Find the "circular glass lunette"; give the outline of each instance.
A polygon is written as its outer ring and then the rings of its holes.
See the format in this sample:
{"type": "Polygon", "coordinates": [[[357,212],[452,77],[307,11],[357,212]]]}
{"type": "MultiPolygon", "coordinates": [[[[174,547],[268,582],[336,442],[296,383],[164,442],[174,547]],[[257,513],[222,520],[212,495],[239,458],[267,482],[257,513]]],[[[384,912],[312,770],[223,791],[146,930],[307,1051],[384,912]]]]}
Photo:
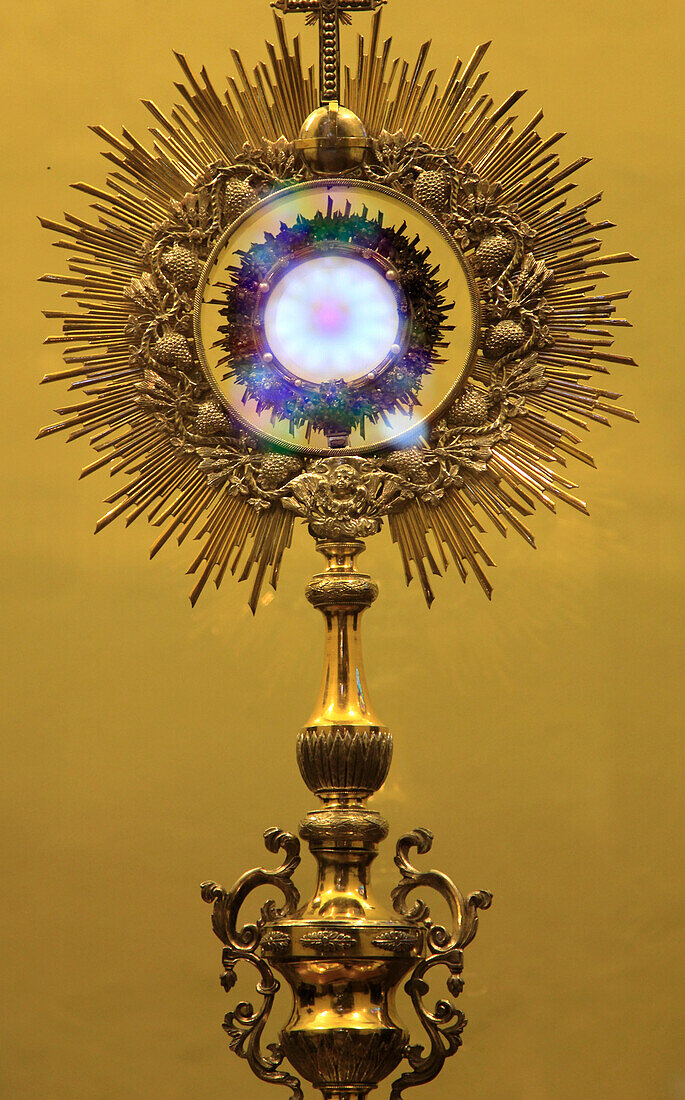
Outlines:
{"type": "Polygon", "coordinates": [[[195,299],[194,322],[195,342],[202,367],[215,395],[243,429],[255,438],[282,449],[313,455],[363,454],[410,444],[427,434],[430,425],[463,388],[477,351],[481,317],[473,273],[453,239],[440,223],[414,201],[382,185],[344,179],[320,179],[284,188],[255,204],[228,227],[216,243],[203,269],[195,299]],[[441,358],[422,382],[419,404],[411,417],[398,411],[365,426],[365,435],[354,429],[345,448],[332,448],[323,433],[296,427],[292,432],[288,421],[274,419],[269,409],[258,411],[255,401],[244,401],[244,387],[234,378],[227,378],[223,358],[224,341],[219,330],[224,322],[222,288],[230,282],[231,270],[240,263],[241,255],[267,233],[276,235],[283,224],[293,224],[299,215],[308,219],[329,209],[331,201],[335,210],[361,212],[366,208],[371,218],[381,213],[385,225],[405,224],[407,233],[418,237],[421,248],[427,248],[445,288],[445,298],[454,303],[440,349],[441,358]]]}
{"type": "Polygon", "coordinates": [[[315,390],[320,384],[342,380],[353,386],[362,386],[376,378],[405,352],[410,321],[408,304],[391,263],[371,250],[336,240],[301,249],[290,259],[276,264],[259,288],[254,318],[257,342],[265,362],[271,364],[288,381],[315,390]]]}

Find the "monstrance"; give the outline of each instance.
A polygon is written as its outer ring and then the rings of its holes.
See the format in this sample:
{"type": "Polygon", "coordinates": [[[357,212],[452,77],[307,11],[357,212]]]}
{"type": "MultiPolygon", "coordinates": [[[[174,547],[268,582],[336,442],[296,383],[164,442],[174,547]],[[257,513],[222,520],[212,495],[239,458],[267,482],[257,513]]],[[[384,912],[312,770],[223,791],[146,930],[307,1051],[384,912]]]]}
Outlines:
{"type": "Polygon", "coordinates": [[[267,849],[284,857],[276,869],[253,869],[228,890],[210,881],[201,887],[223,948],[223,986],[230,992],[239,962],[256,968],[260,1004],[241,1003],[224,1018],[231,1047],[262,1081],[283,1085],[298,1100],[303,1078],[330,1100],[361,1100],[393,1074],[392,1100],[435,1077],[460,1045],[465,1018],[449,999],[428,1007],[429,978],[443,966],[452,1000],[461,992],[463,955],[492,896],[484,891],[465,896],[440,872],[415,868],[411,851],[428,854],[432,835],[418,828],[396,844],[400,880],[387,906],[372,895],[369,870],[389,826],[367,803],[388,777],[393,740],[371,708],[360,655],[359,620],[379,590],[356,566],[365,541],[387,522],[408,582],[417,575],[428,603],[434,598],[430,579],[452,563],[464,581],[471,573],[490,596],[486,529],[515,530],[534,546],[526,521],[537,503],[554,510],[557,500],[586,511],[565,471],[569,459],[592,465],[578,434],[611,414],[635,419],[592,379],[631,359],[610,351],[617,302],[627,294],[596,292],[607,265],[633,259],[628,253],[603,255],[598,234],[612,223],[592,219],[599,196],[569,203],[573,174],[585,161],[563,166],[553,148],[563,135],[539,136],[540,113],[520,128],[512,112],[520,91],[497,106],[484,90],[483,45],[439,87],[424,44],[414,64],[392,58],[392,42],[381,38],[380,0],[276,0],[277,45],[267,44],[268,61],[249,71],[234,51],[236,74],[220,94],[204,70],[197,78],[181,55],[180,101],[168,117],[152,103],[151,150],[124,131],[120,140],[97,126],[113,167],[104,188],[76,185],[93,199],[94,221],[43,222],[70,253],[69,274],[43,277],[64,287],[75,308],[47,314],[61,320],[66,366],[45,380],[68,379],[81,396],[45,434],[67,429],[70,439],[88,435],[97,456],[83,474],[105,467],[128,476],[97,529],[122,516],[128,524],[143,513],[160,531],[153,555],[170,539],[198,538],[193,605],[211,577],[218,587],[227,571],[252,581],[250,604],[254,612],[265,580],[275,586],[298,517],[304,521],[326,563],[306,588],[307,600],[325,616],[326,643],[323,682],[313,715],[298,736],[300,774],[320,802],[299,827],[319,867],[315,895],[303,904],[292,878],[300,862],[300,840],[275,828],[265,834],[267,849]],[[341,71],[339,29],[356,12],[373,12],[370,36],[359,40],[356,64],[341,71]],[[319,26],[319,82],[283,23],[291,13],[319,26]],[[293,1011],[276,1044],[264,1045],[263,1035],[279,985],[278,974],[292,990],[293,1011]],[[426,1036],[415,1046],[396,1012],[395,993],[404,984],[426,1036]],[[278,892],[255,923],[242,924],[239,911],[252,890],[265,885],[278,892]],[[438,891],[450,909],[448,928],[432,921],[426,891],[438,891]]]}

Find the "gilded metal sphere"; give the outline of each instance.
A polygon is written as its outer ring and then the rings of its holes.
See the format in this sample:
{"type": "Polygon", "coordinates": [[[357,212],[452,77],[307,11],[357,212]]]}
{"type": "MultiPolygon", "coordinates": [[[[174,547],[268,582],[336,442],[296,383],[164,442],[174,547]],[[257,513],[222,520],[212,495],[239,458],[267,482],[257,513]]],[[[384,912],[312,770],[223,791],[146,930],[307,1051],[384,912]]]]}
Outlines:
{"type": "Polygon", "coordinates": [[[303,124],[296,144],[310,169],[319,174],[337,174],[362,165],[368,145],[367,135],[361,120],[351,111],[334,103],[330,103],[317,109],[309,115],[303,124]]]}

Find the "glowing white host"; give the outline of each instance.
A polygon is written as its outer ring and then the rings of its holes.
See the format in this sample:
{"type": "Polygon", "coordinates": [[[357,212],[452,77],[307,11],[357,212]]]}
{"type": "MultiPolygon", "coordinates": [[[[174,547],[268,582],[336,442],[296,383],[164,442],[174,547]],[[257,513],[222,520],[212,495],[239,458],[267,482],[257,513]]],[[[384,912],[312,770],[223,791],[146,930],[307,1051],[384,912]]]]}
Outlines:
{"type": "Polygon", "coordinates": [[[316,257],[302,261],[286,272],[269,297],[264,314],[264,333],[272,353],[288,371],[304,380],[317,383],[339,379],[348,381],[365,376],[384,361],[397,341],[400,321],[396,296],[393,288],[378,269],[360,259],[340,255],[316,257]]]}

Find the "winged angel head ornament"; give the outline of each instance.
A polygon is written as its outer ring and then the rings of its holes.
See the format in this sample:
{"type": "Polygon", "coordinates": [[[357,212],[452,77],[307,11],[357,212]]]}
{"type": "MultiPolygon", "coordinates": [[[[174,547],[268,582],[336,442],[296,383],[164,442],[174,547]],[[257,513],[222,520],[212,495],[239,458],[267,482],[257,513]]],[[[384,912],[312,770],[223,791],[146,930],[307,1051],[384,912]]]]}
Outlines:
{"type": "Polygon", "coordinates": [[[464,581],[471,573],[489,597],[487,532],[514,530],[534,546],[529,520],[538,505],[554,510],[558,502],[586,511],[568,467],[593,463],[581,441],[590,425],[633,416],[604,385],[609,368],[633,361],[611,350],[617,305],[627,293],[603,290],[608,267],[634,258],[604,251],[600,236],[612,223],[595,218],[600,195],[578,200],[574,176],[586,161],[563,162],[556,150],[563,134],[540,132],[541,112],[521,125],[513,112],[521,91],[497,105],[485,90],[483,45],[440,86],[423,44],[414,63],[394,58],[391,40],[382,38],[380,0],[276,0],[276,42],[251,72],[234,51],[235,76],[219,91],[203,69],[197,77],[182,55],[178,103],[168,115],[146,100],[153,121],[148,144],[95,127],[111,169],[103,186],[77,185],[92,201],[92,217],[43,222],[68,254],[68,273],[43,277],[65,288],[66,308],[47,315],[61,321],[65,366],[44,381],[68,381],[75,397],[41,435],[88,436],[95,455],[84,476],[104,467],[126,476],[97,527],[145,515],[158,530],[152,555],[171,540],[197,539],[193,604],[211,579],[219,586],[228,571],[251,583],[250,606],[255,610],[263,584],[277,585],[282,560],[301,519],[329,564],[308,586],[308,599],[326,615],[329,644],[320,707],[297,742],[301,775],[324,804],[301,827],[320,866],[319,893],[303,908],[291,879],[299,860],[297,839],[277,831],[267,833],[268,848],[287,853],[279,870],[251,872],[230,891],[204,884],[224,950],[226,989],[240,959],[259,970],[262,1007],[242,1004],[225,1018],[231,1044],[259,1076],[302,1096],[299,1080],[280,1067],[285,1058],[329,1100],[362,1098],[406,1059],[391,1096],[433,1078],[459,1043],[464,1017],[447,1001],[427,1010],[425,974],[439,963],[448,967],[450,993],[460,992],[461,954],[490,895],[462,896],[444,875],[413,869],[408,851],[431,847],[423,829],[400,840],[396,857],[402,876],[390,915],[369,897],[367,869],[388,826],[365,803],[388,775],[392,742],[369,708],[358,649],[357,618],[378,590],[354,565],[363,541],[387,524],[408,582],[417,575],[428,603],[433,599],[431,578],[452,563],[464,581]],[[296,1008],[278,1043],[263,1052],[259,1042],[277,988],[276,970],[291,984],[296,1008]],[[407,987],[430,1044],[416,1048],[394,1018],[391,993],[408,974],[407,987]],[[258,924],[238,928],[237,911],[254,885],[274,883],[284,895],[283,907],[266,906],[258,924]],[[340,26],[359,11],[373,12],[369,37],[360,39],[354,65],[341,65],[340,26]],[[304,59],[299,37],[289,38],[284,20],[302,14],[319,29],[319,72],[304,59]],[[433,887],[449,900],[453,930],[435,926],[424,902],[406,903],[416,886],[433,887]]]}

